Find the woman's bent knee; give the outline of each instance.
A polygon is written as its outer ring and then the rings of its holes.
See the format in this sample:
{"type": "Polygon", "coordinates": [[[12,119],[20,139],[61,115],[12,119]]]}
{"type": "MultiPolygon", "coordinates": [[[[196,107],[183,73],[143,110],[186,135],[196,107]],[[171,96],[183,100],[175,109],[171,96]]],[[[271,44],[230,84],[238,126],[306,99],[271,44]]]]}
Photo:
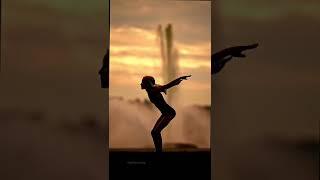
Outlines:
{"type": "Polygon", "coordinates": [[[172,119],[176,116],[176,112],[173,108],[172,111],[171,110],[169,114],[171,118],[172,119]]]}
{"type": "Polygon", "coordinates": [[[151,132],[151,135],[153,136],[157,136],[161,133],[153,129],[151,132]]]}
{"type": "Polygon", "coordinates": [[[173,110],[168,111],[164,114],[163,114],[166,118],[167,119],[172,120],[176,115],[176,111],[172,109],[173,110]]]}

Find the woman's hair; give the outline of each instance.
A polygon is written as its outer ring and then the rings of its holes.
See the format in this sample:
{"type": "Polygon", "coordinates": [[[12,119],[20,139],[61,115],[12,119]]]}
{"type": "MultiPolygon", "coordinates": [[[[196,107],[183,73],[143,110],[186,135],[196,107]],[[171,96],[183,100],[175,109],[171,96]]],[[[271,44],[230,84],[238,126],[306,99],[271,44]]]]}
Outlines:
{"type": "Polygon", "coordinates": [[[151,86],[151,87],[155,85],[155,79],[151,76],[144,76],[142,80],[142,84],[143,84],[148,87],[151,86]]]}

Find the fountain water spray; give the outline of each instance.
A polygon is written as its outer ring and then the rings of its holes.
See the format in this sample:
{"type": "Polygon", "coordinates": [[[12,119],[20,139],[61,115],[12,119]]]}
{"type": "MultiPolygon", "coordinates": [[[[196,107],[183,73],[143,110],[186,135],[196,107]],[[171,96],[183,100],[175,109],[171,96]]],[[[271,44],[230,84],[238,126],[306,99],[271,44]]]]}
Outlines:
{"type": "MultiPolygon", "coordinates": [[[[173,39],[173,29],[171,24],[168,24],[163,33],[162,27],[160,24],[158,27],[158,34],[160,46],[160,50],[162,62],[162,76],[164,83],[166,83],[173,80],[173,79],[177,78],[179,70],[178,51],[174,46],[173,39]]],[[[175,88],[168,91],[167,98],[168,96],[168,101],[170,104],[174,103],[177,94],[178,88],[175,88]]]]}
{"type": "MultiPolygon", "coordinates": [[[[179,67],[178,50],[174,45],[173,30],[173,26],[169,23],[163,32],[162,25],[159,25],[157,30],[159,43],[160,47],[161,60],[162,64],[162,73],[163,83],[167,83],[177,78],[179,73],[179,67]]],[[[179,108],[180,110],[178,95],[179,88],[178,86],[167,91],[167,102],[172,105],[173,105],[177,112],[178,112],[176,118],[169,124],[174,124],[174,127],[169,125],[166,129],[165,134],[166,138],[172,140],[179,141],[183,141],[182,136],[182,131],[183,123],[181,118],[179,114],[179,108]]]]}

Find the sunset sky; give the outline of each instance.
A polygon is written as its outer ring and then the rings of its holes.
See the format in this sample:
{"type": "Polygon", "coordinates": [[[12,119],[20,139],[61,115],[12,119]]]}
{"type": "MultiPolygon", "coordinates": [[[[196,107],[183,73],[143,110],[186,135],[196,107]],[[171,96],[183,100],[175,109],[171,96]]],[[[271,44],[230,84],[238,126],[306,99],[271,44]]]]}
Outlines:
{"type": "MultiPolygon", "coordinates": [[[[215,178],[220,180],[267,179],[311,179],[320,174],[316,172],[318,160],[310,142],[318,142],[319,127],[320,77],[319,45],[320,39],[320,0],[284,0],[280,1],[260,0],[216,0],[213,4],[213,16],[216,29],[212,33],[215,37],[213,43],[214,52],[229,46],[257,42],[261,43],[259,48],[249,52],[244,61],[233,61],[216,77],[212,77],[214,85],[212,123],[212,136],[215,164],[215,178]]],[[[20,179],[50,179],[49,175],[54,174],[62,178],[75,177],[79,180],[89,177],[105,178],[105,152],[104,146],[105,138],[96,139],[93,130],[87,135],[77,130],[65,131],[73,121],[77,122],[85,114],[93,114],[102,122],[108,122],[108,113],[106,99],[108,91],[100,88],[100,80],[98,74],[107,44],[105,39],[108,26],[108,0],[7,0],[2,2],[3,13],[2,40],[3,39],[0,80],[0,111],[2,126],[0,140],[3,147],[0,154],[7,154],[3,162],[10,162],[10,167],[5,163],[1,168],[5,173],[0,174],[0,179],[8,179],[9,172],[20,179]],[[2,119],[17,111],[44,112],[46,119],[42,121],[18,120],[16,114],[12,120],[2,119]],[[15,169],[24,169],[23,173],[16,173],[15,169]],[[61,163],[73,169],[62,168],[61,163]],[[30,160],[37,162],[30,165],[30,160]]],[[[211,14],[206,10],[202,10],[200,6],[192,6],[192,10],[186,7],[166,6],[159,4],[152,9],[153,14],[162,10],[162,14],[176,12],[175,16],[171,16],[177,44],[193,45],[210,40],[210,33],[196,33],[204,30],[210,32],[210,17],[200,14],[211,14]],[[189,28],[184,29],[176,23],[180,21],[190,22],[189,28]]],[[[158,24],[167,25],[167,20],[151,24],[155,20],[169,16],[148,16],[142,21],[141,4],[135,0],[120,1],[114,0],[112,9],[113,19],[112,28],[127,26],[134,27],[154,32],[158,24]]],[[[130,98],[147,96],[138,87],[133,78],[133,83],[122,87],[129,87],[133,94],[130,98]]],[[[204,66],[203,72],[194,68],[192,80],[180,87],[189,88],[189,83],[197,82],[201,80],[207,82],[208,76],[197,77],[195,72],[206,74],[204,66]]],[[[118,90],[111,86],[111,94],[118,90]]],[[[184,6],[193,2],[183,2],[184,6]]]]}
{"type": "Polygon", "coordinates": [[[210,62],[211,42],[211,3],[207,1],[198,2],[186,1],[153,1],[143,0],[135,1],[111,0],[110,57],[110,96],[121,96],[127,99],[136,99],[134,98],[146,99],[146,94],[140,88],[140,83],[143,76],[148,75],[153,75],[156,79],[156,83],[161,84],[165,83],[161,76],[161,64],[160,49],[158,44],[156,30],[160,23],[164,29],[170,22],[173,26],[173,31],[174,45],[177,49],[179,54],[179,65],[180,70],[179,75],[184,75],[193,74],[192,78],[188,81],[182,83],[179,89],[179,97],[184,105],[196,104],[209,105],[211,98],[210,62]]]}

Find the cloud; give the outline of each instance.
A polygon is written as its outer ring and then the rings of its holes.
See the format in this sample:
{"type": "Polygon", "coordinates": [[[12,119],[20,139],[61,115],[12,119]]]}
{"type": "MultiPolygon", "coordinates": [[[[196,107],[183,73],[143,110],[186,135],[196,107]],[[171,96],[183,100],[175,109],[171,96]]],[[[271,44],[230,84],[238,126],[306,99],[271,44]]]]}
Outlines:
{"type": "MultiPolygon", "coordinates": [[[[141,6],[137,7],[136,3],[117,1],[112,5],[111,20],[111,52],[110,67],[111,71],[110,90],[110,95],[121,95],[125,98],[137,97],[142,98],[146,96],[140,92],[139,85],[142,77],[146,75],[152,75],[157,79],[157,83],[164,84],[161,74],[161,61],[159,44],[156,32],[157,27],[160,22],[162,17],[165,13],[160,11],[162,7],[164,11],[170,11],[170,16],[177,21],[173,23],[174,45],[179,53],[179,75],[193,74],[195,78],[193,78],[191,83],[187,84],[188,88],[181,88],[181,95],[197,96],[184,101],[185,104],[192,104],[196,103],[203,104],[210,104],[210,88],[211,48],[210,37],[204,40],[200,40],[191,33],[208,34],[211,28],[203,29],[211,24],[203,24],[200,27],[190,28],[192,21],[188,22],[189,18],[189,14],[192,6],[187,3],[176,2],[170,5],[177,7],[182,7],[182,9],[177,9],[178,12],[174,12],[171,6],[166,9],[168,5],[164,3],[159,6],[155,6],[155,1],[137,1],[141,6]],[[154,18],[154,22],[145,21],[145,18],[154,18]],[[203,76],[202,81],[198,76],[203,76]],[[185,38],[190,39],[185,42],[185,38]],[[193,38],[198,39],[193,42],[193,38]],[[183,38],[179,38],[180,34],[183,38]],[[202,69],[202,72],[197,70],[202,69]],[[122,11],[118,11],[120,8],[122,11]]],[[[197,5],[193,4],[196,9],[208,10],[203,5],[200,9],[197,5]]]]}
{"type": "Polygon", "coordinates": [[[174,1],[168,1],[164,3],[163,1],[149,1],[147,0],[130,2],[128,1],[120,0],[118,1],[111,1],[111,23],[113,28],[121,27],[125,25],[127,26],[140,27],[144,29],[153,30],[160,24],[165,25],[169,23],[172,23],[174,27],[174,31],[179,32],[175,34],[175,39],[179,40],[183,42],[191,43],[200,42],[207,42],[210,38],[211,11],[211,7],[209,2],[174,1]],[[147,11],[143,9],[150,9],[147,11]]]}

